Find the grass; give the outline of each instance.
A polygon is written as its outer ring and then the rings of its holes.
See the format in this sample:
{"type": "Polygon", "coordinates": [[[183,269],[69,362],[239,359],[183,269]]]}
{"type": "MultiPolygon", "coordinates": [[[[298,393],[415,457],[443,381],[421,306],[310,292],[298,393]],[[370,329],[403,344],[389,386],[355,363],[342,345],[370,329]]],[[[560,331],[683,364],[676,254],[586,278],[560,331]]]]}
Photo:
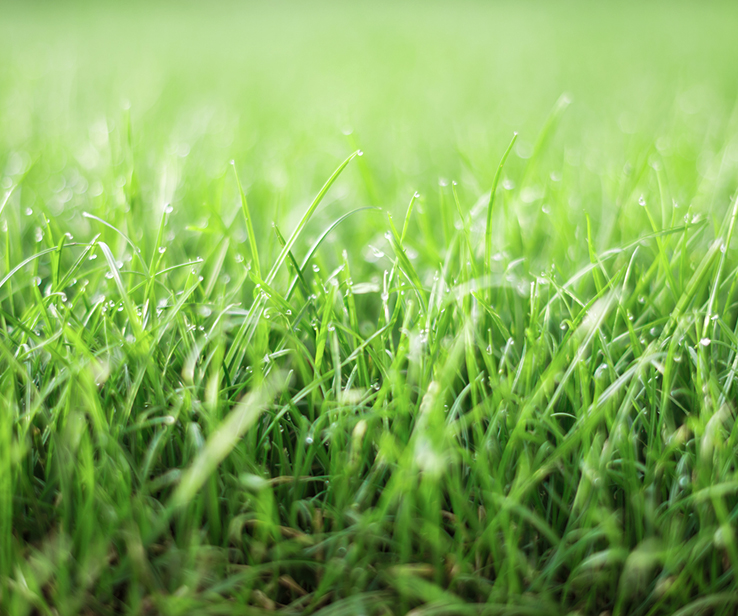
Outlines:
{"type": "Polygon", "coordinates": [[[221,4],[217,9],[160,5],[7,5],[0,32],[0,614],[98,614],[588,614],[599,615],[736,614],[738,600],[736,380],[738,376],[737,256],[734,237],[738,204],[734,5],[477,4],[362,7],[221,4]]]}

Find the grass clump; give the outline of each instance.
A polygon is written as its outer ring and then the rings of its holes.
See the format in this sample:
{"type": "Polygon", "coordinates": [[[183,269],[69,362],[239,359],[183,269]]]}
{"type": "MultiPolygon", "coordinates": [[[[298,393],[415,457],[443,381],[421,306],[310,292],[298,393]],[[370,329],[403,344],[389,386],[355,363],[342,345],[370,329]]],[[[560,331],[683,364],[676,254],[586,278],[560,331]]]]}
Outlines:
{"type": "MultiPolygon", "coordinates": [[[[210,106],[179,72],[183,66],[149,39],[144,46],[172,80],[152,103],[153,84],[131,87],[133,102],[90,121],[86,114],[116,97],[91,87],[103,74],[91,63],[68,98],[18,105],[47,51],[28,48],[0,77],[14,94],[2,100],[12,118],[2,139],[0,328],[0,612],[11,614],[613,614],[733,614],[736,609],[738,478],[736,471],[735,383],[738,367],[736,223],[736,117],[729,102],[730,68],[717,62],[706,77],[698,63],[675,78],[676,51],[657,40],[662,92],[636,115],[634,104],[616,112],[592,92],[586,67],[564,80],[574,95],[547,99],[512,127],[502,125],[476,138],[471,126],[481,112],[471,100],[428,89],[461,117],[453,133],[440,128],[436,145],[402,159],[398,137],[378,130],[392,110],[357,97],[355,119],[362,129],[291,135],[285,148],[282,118],[291,108],[270,99],[275,72],[306,61],[297,54],[268,59],[269,77],[250,67],[245,74],[266,102],[246,102],[238,85],[212,83],[224,107],[210,106]],[[251,105],[244,130],[227,113],[240,101],[251,105]],[[605,119],[588,116],[591,108],[604,109],[605,119]]],[[[481,18],[533,25],[521,36],[542,53],[549,34],[524,7],[497,14],[475,5],[460,10],[459,20],[473,31],[481,18]]],[[[444,42],[445,12],[431,7],[406,52],[421,49],[424,33],[435,33],[453,63],[474,49],[444,42]]],[[[436,111],[402,100],[395,109],[416,146],[436,111]]],[[[674,28],[716,26],[733,13],[728,5],[698,18],[680,4],[674,28]]],[[[327,123],[325,83],[304,90],[305,106],[294,112],[327,123]]],[[[339,31],[331,20],[365,18],[358,8],[341,14],[324,8],[310,22],[318,34],[339,31]]],[[[219,72],[246,66],[212,39],[219,72]]],[[[355,44],[384,41],[382,29],[368,17],[355,44]]],[[[15,9],[16,33],[28,25],[47,27],[32,9],[15,9]]],[[[188,7],[170,35],[200,24],[198,8],[188,7]]],[[[334,57],[311,38],[297,43],[310,59],[334,57]]],[[[693,49],[711,59],[735,44],[717,36],[714,49],[693,49]]],[[[475,72],[443,82],[475,91],[475,72]]],[[[86,20],[104,29],[108,13],[86,8],[86,20]]],[[[380,82],[386,93],[409,72],[400,68],[380,82]]],[[[355,60],[368,71],[390,65],[383,51],[378,60],[355,60]]],[[[558,38],[554,58],[571,63],[573,52],[558,38]]],[[[247,15],[258,25],[283,23],[268,12],[247,15]]],[[[515,81],[496,104],[511,113],[515,81]]],[[[650,68],[640,66],[627,83],[646,83],[650,68]]],[[[589,9],[577,24],[599,24],[599,9],[589,9]]],[[[192,72],[212,80],[212,56],[192,72]]],[[[332,59],[325,74],[341,74],[341,59],[332,59]]],[[[400,29],[409,14],[388,8],[400,29]]],[[[94,36],[77,44],[92,50],[102,43],[94,36]]],[[[617,40],[618,20],[604,33],[617,40]]],[[[117,68],[110,84],[126,80],[117,68]]]]}

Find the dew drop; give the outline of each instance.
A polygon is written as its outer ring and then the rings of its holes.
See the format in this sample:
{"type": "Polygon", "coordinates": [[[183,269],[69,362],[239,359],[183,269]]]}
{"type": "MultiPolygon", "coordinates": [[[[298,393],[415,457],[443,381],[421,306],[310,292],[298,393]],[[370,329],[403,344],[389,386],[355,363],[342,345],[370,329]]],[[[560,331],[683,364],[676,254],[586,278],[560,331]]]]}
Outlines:
{"type": "Polygon", "coordinates": [[[638,202],[641,207],[645,207],[646,205],[646,201],[643,195],[642,194],[639,198],[638,202]]]}
{"type": "Polygon", "coordinates": [[[361,157],[364,154],[362,150],[358,150],[357,152],[357,156],[361,157]]]}
{"type": "Polygon", "coordinates": [[[25,209],[25,215],[27,216],[31,216],[33,213],[33,209],[29,207],[25,209]]]}
{"type": "Polygon", "coordinates": [[[159,255],[160,254],[164,254],[166,252],[167,248],[163,246],[162,246],[158,248],[159,255]]]}
{"type": "Polygon", "coordinates": [[[708,346],[711,344],[711,339],[704,337],[699,342],[703,347],[707,347],[708,346]]]}

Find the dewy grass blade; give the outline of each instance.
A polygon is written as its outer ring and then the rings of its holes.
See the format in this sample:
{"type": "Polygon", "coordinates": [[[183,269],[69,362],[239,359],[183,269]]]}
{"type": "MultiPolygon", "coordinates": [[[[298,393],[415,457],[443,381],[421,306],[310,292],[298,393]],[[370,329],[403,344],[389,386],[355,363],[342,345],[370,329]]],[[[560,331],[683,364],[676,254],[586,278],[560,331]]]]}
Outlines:
{"type": "Polygon", "coordinates": [[[100,218],[87,212],[83,212],[82,215],[86,218],[96,221],[106,226],[114,231],[118,234],[129,244],[133,251],[140,261],[146,275],[147,277],[149,274],[148,268],[138,247],[130,240],[130,238],[117,228],[111,224],[100,218]]]}
{"type": "Polygon", "coordinates": [[[323,186],[301,219],[280,253],[265,280],[266,283],[271,285],[279,269],[284,262],[300,234],[322,200],[325,195],[344,169],[359,153],[359,151],[353,153],[346,159],[342,162],[323,186]]]}
{"type": "Polygon", "coordinates": [[[111,276],[115,283],[125,307],[126,313],[130,323],[134,331],[134,335],[138,338],[142,332],[142,326],[133,304],[123,283],[118,270],[118,266],[116,260],[107,244],[103,242],[97,242],[107,262],[111,276]]]}
{"type": "Polygon", "coordinates": [[[256,275],[261,278],[261,271],[257,246],[256,239],[253,227],[252,218],[245,193],[241,184],[235,164],[235,161],[231,160],[231,165],[233,169],[237,184],[244,218],[246,224],[252,258],[252,262],[256,275]]]}
{"type": "Polygon", "coordinates": [[[498,186],[505,163],[513,147],[518,136],[518,132],[515,132],[510,142],[501,159],[493,179],[486,215],[485,240],[485,251],[484,272],[488,271],[491,265],[492,245],[492,217],[497,190],[498,186]]]}

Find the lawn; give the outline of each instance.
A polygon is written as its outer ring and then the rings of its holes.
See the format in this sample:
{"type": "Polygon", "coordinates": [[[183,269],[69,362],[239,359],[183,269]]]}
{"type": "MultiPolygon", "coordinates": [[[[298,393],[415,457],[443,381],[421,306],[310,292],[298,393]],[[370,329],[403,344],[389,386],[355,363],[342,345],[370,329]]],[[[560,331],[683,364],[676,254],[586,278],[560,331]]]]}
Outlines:
{"type": "Polygon", "coordinates": [[[9,616],[138,615],[502,615],[657,616],[738,614],[738,239],[734,238],[738,206],[738,5],[733,2],[594,2],[260,3],[151,2],[0,2],[0,614],[9,616]]]}

